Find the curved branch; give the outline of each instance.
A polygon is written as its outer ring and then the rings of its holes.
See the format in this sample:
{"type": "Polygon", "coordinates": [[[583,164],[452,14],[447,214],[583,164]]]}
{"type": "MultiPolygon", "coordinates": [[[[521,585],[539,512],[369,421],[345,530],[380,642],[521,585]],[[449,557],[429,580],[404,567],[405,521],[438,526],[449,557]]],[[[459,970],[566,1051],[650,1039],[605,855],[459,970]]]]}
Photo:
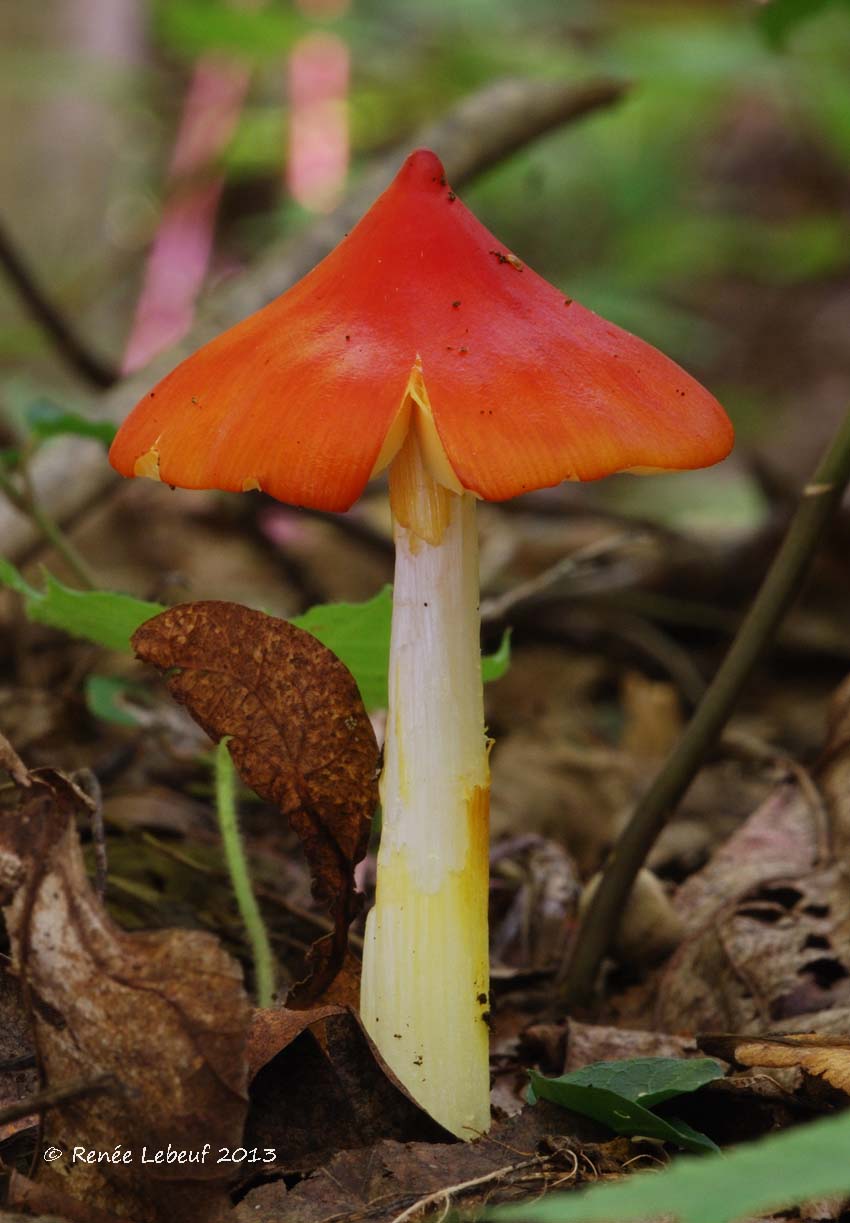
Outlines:
{"type": "Polygon", "coordinates": [[[118,372],[90,351],[61,312],[55,302],[51,301],[5,230],[0,224],[0,264],[24,305],[41,328],[51,339],[55,347],[72,368],[95,387],[104,388],[112,386],[118,379],[118,372]]]}
{"type": "Polygon", "coordinates": [[[601,879],[581,923],[560,978],[559,1003],[566,1010],[587,1002],[594,988],[599,967],[615,935],[631,888],[655,841],[686,792],[727,721],[749,677],[799,591],[822,538],[850,481],[850,410],[804,491],[782,544],[724,660],[679,741],[635,811],[610,854],[601,879]]]}

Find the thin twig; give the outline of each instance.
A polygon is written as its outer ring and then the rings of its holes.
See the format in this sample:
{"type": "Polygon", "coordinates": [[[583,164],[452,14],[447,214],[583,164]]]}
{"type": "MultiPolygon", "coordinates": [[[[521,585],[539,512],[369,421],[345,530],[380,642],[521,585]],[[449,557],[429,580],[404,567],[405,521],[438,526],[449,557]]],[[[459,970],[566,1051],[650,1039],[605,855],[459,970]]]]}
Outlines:
{"type": "Polygon", "coordinates": [[[102,789],[98,777],[91,768],[86,768],[75,771],[73,780],[91,800],[90,817],[95,867],[94,889],[99,899],[103,901],[105,897],[108,877],[108,861],[105,832],[102,789]]]}
{"type": "Polygon", "coordinates": [[[95,589],[97,585],[96,579],[81,555],[55,522],[39,503],[30,479],[26,462],[21,469],[22,488],[18,488],[9,476],[0,469],[0,490],[14,508],[29,518],[43,538],[59,553],[81,585],[87,589],[95,589]]]}
{"type": "Polygon", "coordinates": [[[801,498],[782,544],[722,664],[685,731],[654,782],[637,807],[609,857],[600,884],[589,905],[559,979],[559,1005],[567,1010],[590,1000],[600,964],[615,936],[632,884],[664,826],[686,792],[729,717],[742,690],[797,594],[826,528],[840,504],[850,477],[850,414],[849,410],[801,498]]]}
{"type": "Polygon", "coordinates": [[[0,733],[0,768],[8,773],[16,785],[23,788],[29,788],[32,784],[29,771],[9,741],[4,735],[0,733]]]}
{"type": "Polygon", "coordinates": [[[452,1196],[457,1195],[492,1181],[500,1179],[532,1166],[538,1165],[549,1156],[537,1156],[532,1159],[497,1169],[476,1178],[442,1188],[419,1199],[391,1220],[391,1223],[406,1223],[418,1214],[443,1201],[449,1202],[452,1196]]]}
{"type": "Polygon", "coordinates": [[[57,307],[49,298],[16,248],[11,238],[0,224],[0,263],[24,304],[36,321],[52,340],[56,348],[71,366],[88,381],[99,388],[108,388],[117,381],[117,372],[89,350],[57,307]]]}
{"type": "Polygon", "coordinates": [[[483,623],[500,622],[510,617],[515,620],[518,614],[547,601],[555,601],[567,595],[574,596],[576,584],[586,575],[596,578],[599,572],[599,561],[612,557],[617,560],[626,553],[629,546],[634,544],[635,533],[619,532],[595,541],[558,560],[538,574],[504,592],[481,601],[481,618],[483,623]]]}
{"type": "Polygon", "coordinates": [[[4,1125],[24,1117],[40,1114],[64,1102],[93,1095],[118,1092],[121,1086],[112,1075],[104,1074],[90,1080],[48,1088],[25,1099],[0,1109],[0,1125],[4,1125]]]}
{"type": "Polygon", "coordinates": [[[255,977],[255,988],[258,1006],[262,1008],[272,1006],[275,986],[275,960],[269,938],[254,892],[238,824],[235,795],[236,789],[236,774],[230,755],[227,736],[219,741],[215,755],[215,784],[217,812],[225,857],[238,907],[252,949],[255,977]]]}

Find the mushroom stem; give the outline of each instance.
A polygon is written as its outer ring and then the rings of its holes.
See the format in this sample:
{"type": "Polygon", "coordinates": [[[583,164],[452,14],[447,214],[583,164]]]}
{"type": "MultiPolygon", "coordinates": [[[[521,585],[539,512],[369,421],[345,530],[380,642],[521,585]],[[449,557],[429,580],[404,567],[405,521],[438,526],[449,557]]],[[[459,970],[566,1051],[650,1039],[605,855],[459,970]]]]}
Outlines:
{"type": "Polygon", "coordinates": [[[385,763],[381,780],[382,834],[378,862],[376,903],[367,920],[361,996],[361,1017],[387,1063],[416,1100],[445,1127],[460,1137],[473,1138],[490,1124],[487,1009],[489,981],[487,921],[489,780],[480,660],[477,534],[474,497],[454,494],[435,482],[425,465],[414,425],[390,469],[390,499],[393,512],[396,558],[385,763]]]}

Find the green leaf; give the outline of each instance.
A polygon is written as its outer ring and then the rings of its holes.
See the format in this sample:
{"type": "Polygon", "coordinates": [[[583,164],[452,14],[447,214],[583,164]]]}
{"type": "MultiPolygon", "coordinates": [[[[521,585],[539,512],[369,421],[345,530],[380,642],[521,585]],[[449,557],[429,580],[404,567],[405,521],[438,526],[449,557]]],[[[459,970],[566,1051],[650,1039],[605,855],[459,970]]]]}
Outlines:
{"type": "Polygon", "coordinates": [[[65,586],[51,575],[45,572],[45,590],[37,594],[27,607],[28,618],[40,623],[65,630],[75,636],[82,637],[113,650],[130,652],[130,637],[144,621],[164,610],[164,605],[140,600],[127,595],[104,591],[77,591],[65,586]]]}
{"type": "Polygon", "coordinates": [[[33,436],[42,439],[68,434],[96,439],[108,447],[114,438],[116,431],[116,426],[108,422],[91,420],[78,413],[61,407],[48,399],[38,399],[27,406],[24,412],[24,420],[33,436]]]}
{"type": "MultiPolygon", "coordinates": [[[[70,589],[45,570],[43,591],[33,588],[9,561],[0,558],[0,583],[22,595],[28,618],[118,651],[131,652],[130,637],[143,622],[165,610],[164,605],[106,591],[82,591],[70,589]]],[[[292,620],[296,625],[309,631],[336,654],[352,671],[368,710],[387,706],[387,675],[392,607],[392,587],[387,585],[376,597],[363,603],[341,603],[318,605],[292,620]]],[[[485,681],[496,679],[505,673],[510,661],[510,639],[506,632],[497,651],[481,661],[485,681]]]]}
{"type": "Polygon", "coordinates": [[[0,582],[23,596],[27,615],[30,620],[56,628],[114,650],[130,652],[130,638],[141,623],[165,609],[163,605],[138,599],[127,595],[104,591],[78,591],[66,586],[48,572],[44,570],[44,589],[40,591],[29,585],[15,567],[7,560],[0,558],[0,582]]]}
{"type": "Polygon", "coordinates": [[[497,680],[506,674],[509,668],[511,659],[511,629],[506,629],[503,634],[498,648],[494,653],[482,656],[482,678],[485,683],[497,680]]]}
{"type": "Polygon", "coordinates": [[[87,677],[85,684],[85,698],[87,707],[94,716],[104,721],[119,725],[136,727],[141,723],[124,699],[128,697],[141,696],[145,690],[139,685],[118,677],[93,674],[87,677]]]}
{"type": "Polygon", "coordinates": [[[357,604],[343,602],[315,606],[291,622],[308,631],[338,656],[355,676],[364,703],[368,709],[385,707],[387,702],[387,674],[392,606],[392,587],[387,585],[373,599],[357,604]]]}
{"type": "MultiPolygon", "coordinates": [[[[388,683],[387,676],[390,642],[392,607],[392,587],[388,585],[372,599],[358,604],[344,603],[317,605],[293,620],[294,624],[309,631],[338,656],[353,673],[367,709],[385,708],[388,701],[388,683]]],[[[507,670],[510,660],[510,635],[506,631],[497,652],[482,659],[482,672],[485,682],[499,678],[507,670]]]]}
{"type": "MultiPolygon", "coordinates": [[[[607,1126],[617,1134],[657,1138],[662,1141],[671,1142],[686,1150],[694,1152],[718,1150],[712,1140],[675,1118],[662,1118],[628,1096],[606,1087],[585,1082],[576,1082],[572,1074],[556,1079],[549,1079],[531,1071],[531,1086],[528,1094],[532,1102],[542,1098],[591,1118],[607,1126]]],[[[671,1087],[666,1095],[659,1086],[659,1092],[665,1100],[694,1088],[676,1089],[671,1087]]],[[[723,1071],[712,1061],[713,1072],[709,1078],[721,1076],[723,1071]]],[[[599,1063],[600,1067],[609,1068],[616,1063],[599,1063]]],[[[598,1067],[587,1067],[584,1071],[593,1071],[598,1067]]],[[[639,1059],[660,1061],[667,1059],[639,1059]]],[[[599,1077],[604,1082],[604,1071],[599,1077]]]]}
{"type": "Polygon", "coordinates": [[[647,1057],[595,1063],[555,1079],[541,1079],[548,1083],[565,1083],[582,1087],[607,1089],[626,1099],[649,1108],[680,1095],[695,1091],[709,1082],[722,1077],[724,1073],[718,1062],[710,1058],[675,1058],[647,1057]]]}
{"type": "Polygon", "coordinates": [[[38,592],[28,584],[13,564],[0,556],[0,583],[26,598],[37,596],[38,592]]]}
{"type": "Polygon", "coordinates": [[[735,1220],[775,1213],[808,1200],[850,1192],[850,1111],[800,1126],[730,1150],[721,1155],[679,1159],[663,1171],[630,1175],[614,1183],[599,1184],[585,1191],[553,1194],[528,1205],[516,1205],[491,1210],[487,1218],[506,1223],[621,1223],[670,1216],[682,1223],[731,1223],[735,1220]]]}

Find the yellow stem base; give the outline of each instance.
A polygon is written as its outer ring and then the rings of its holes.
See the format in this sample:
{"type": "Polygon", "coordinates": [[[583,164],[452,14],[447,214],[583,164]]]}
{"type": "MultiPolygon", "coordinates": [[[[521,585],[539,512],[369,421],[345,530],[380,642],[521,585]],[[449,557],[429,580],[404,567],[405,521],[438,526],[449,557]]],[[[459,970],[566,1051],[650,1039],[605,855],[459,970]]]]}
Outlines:
{"type": "Polygon", "coordinates": [[[489,781],[480,664],[477,545],[474,497],[450,491],[435,481],[425,462],[415,427],[411,428],[390,469],[391,503],[395,520],[396,563],[385,763],[380,786],[383,820],[375,905],[366,925],[360,1014],[386,1062],[417,1101],[451,1132],[468,1139],[488,1129],[490,1121],[487,1011],[489,982],[487,921],[489,781]]]}
{"type": "Polygon", "coordinates": [[[477,787],[465,805],[471,834],[468,860],[461,869],[449,872],[437,892],[419,890],[404,853],[397,851],[381,861],[380,900],[368,917],[361,1001],[362,1018],[387,1063],[421,1106],[458,1137],[470,1139],[489,1129],[490,1121],[488,999],[489,977],[487,916],[488,878],[487,863],[488,791],[477,787]]]}

